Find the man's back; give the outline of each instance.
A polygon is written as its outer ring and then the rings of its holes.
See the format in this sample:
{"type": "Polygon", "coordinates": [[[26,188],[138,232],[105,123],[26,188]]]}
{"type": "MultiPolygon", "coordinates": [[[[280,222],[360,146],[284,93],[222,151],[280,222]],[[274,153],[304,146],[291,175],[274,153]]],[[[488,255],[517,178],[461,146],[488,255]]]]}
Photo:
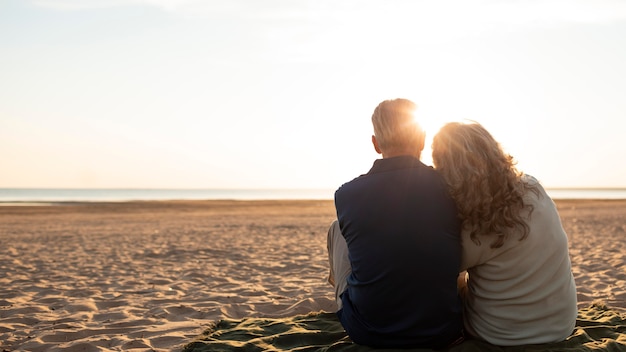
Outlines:
{"type": "Polygon", "coordinates": [[[334,195],[340,229],[347,243],[352,272],[348,279],[348,288],[342,296],[343,307],[337,314],[352,339],[357,343],[377,347],[445,347],[460,337],[462,328],[461,303],[456,290],[456,280],[460,265],[460,224],[457,218],[455,205],[448,196],[442,180],[436,172],[411,155],[377,160],[369,173],[343,185],[334,195]]]}

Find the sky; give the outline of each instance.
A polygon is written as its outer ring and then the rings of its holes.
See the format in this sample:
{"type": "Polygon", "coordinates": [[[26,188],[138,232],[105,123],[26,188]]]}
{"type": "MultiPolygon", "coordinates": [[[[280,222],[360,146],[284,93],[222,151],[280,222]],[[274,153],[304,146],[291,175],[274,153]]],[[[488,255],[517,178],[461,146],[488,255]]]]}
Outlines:
{"type": "Polygon", "coordinates": [[[590,0],[496,1],[340,0],[0,0],[0,188],[335,188],[368,170],[378,157],[371,144],[371,113],[381,100],[401,97],[413,100],[418,105],[417,118],[427,130],[427,145],[421,160],[430,165],[430,140],[444,122],[474,120],[482,123],[518,162],[518,168],[540,180],[545,187],[626,187],[626,1],[590,0]]]}

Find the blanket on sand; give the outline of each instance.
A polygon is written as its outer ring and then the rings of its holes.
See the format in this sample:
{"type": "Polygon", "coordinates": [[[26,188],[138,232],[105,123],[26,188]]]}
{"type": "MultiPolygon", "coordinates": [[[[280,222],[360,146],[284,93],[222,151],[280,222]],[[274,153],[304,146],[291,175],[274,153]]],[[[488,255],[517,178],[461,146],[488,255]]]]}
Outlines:
{"type": "MultiPolygon", "coordinates": [[[[186,345],[182,351],[186,352],[225,351],[329,351],[393,351],[391,350],[378,350],[355,344],[348,337],[334,313],[318,312],[293,317],[272,319],[262,318],[248,318],[240,320],[222,320],[214,324],[194,341],[186,345]]],[[[550,351],[626,351],[626,316],[601,304],[594,304],[589,307],[580,309],[575,329],[570,337],[563,342],[546,344],[511,347],[501,347],[474,340],[467,340],[461,344],[444,351],[450,352],[491,351],[495,352],[550,351]]],[[[423,349],[398,350],[401,351],[431,351],[423,349]]]]}

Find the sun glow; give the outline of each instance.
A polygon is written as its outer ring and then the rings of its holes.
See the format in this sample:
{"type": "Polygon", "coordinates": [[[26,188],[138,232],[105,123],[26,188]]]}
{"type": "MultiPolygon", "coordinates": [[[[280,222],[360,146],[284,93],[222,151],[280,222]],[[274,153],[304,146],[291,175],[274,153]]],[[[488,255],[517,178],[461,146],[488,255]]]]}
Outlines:
{"type": "Polygon", "coordinates": [[[552,186],[625,186],[626,166],[613,161],[623,159],[626,148],[623,137],[625,102],[626,54],[621,44],[626,33],[626,4],[618,0],[591,2],[552,0],[537,2],[504,1],[454,2],[395,0],[390,3],[379,1],[274,1],[275,6],[264,6],[252,0],[221,2],[196,0],[35,0],[27,1],[0,1],[0,41],[0,163],[3,167],[0,187],[324,188],[334,187],[368,170],[377,155],[371,145],[372,125],[370,119],[374,109],[384,99],[408,98],[417,104],[416,119],[427,134],[422,159],[430,165],[432,138],[446,122],[474,120],[482,124],[520,163],[520,168],[552,186]],[[586,171],[571,173],[566,165],[578,165],[584,159],[586,171]]]}
{"type": "Polygon", "coordinates": [[[433,138],[446,123],[454,121],[458,121],[458,119],[454,119],[438,114],[432,112],[426,107],[418,107],[415,119],[426,133],[424,149],[421,155],[421,160],[427,165],[432,165],[432,147],[433,138]]]}

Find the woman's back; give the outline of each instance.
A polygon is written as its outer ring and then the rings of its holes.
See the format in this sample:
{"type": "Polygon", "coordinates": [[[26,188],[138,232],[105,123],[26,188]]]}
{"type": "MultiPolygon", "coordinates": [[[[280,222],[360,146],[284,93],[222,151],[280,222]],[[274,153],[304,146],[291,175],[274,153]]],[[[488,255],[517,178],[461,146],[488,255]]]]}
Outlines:
{"type": "Polygon", "coordinates": [[[494,344],[506,346],[554,342],[564,340],[572,333],[577,315],[576,289],[570,263],[567,236],[564,231],[555,205],[537,181],[516,169],[514,158],[505,152],[500,145],[483,126],[477,123],[466,124],[453,122],[444,125],[433,139],[433,161],[438,171],[442,174],[455,201],[463,224],[462,245],[462,269],[469,272],[464,310],[465,327],[470,334],[494,344]]]}
{"type": "Polygon", "coordinates": [[[572,333],[577,315],[576,290],[569,257],[567,236],[563,229],[555,205],[538,182],[532,177],[524,176],[522,180],[536,186],[537,193],[530,190],[524,195],[524,203],[532,205],[533,209],[529,216],[526,209],[523,214],[529,228],[527,237],[520,241],[521,233],[515,232],[507,234],[503,245],[498,248],[491,248],[494,237],[484,234],[477,236],[482,245],[475,244],[466,232],[463,236],[463,248],[462,269],[468,270],[469,278],[465,309],[465,325],[470,334],[496,345],[504,346],[543,343],[561,341],[572,333]]]}

